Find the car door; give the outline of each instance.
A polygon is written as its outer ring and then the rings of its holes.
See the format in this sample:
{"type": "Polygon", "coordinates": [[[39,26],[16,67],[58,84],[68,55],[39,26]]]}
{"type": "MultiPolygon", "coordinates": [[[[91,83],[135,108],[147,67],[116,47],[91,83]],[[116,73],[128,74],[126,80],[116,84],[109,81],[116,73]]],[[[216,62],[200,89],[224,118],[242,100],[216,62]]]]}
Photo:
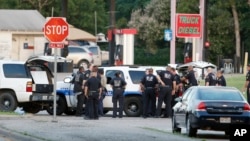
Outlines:
{"type": "Polygon", "coordinates": [[[192,88],[188,88],[190,89],[187,89],[183,95],[183,96],[177,106],[179,107],[175,107],[175,112],[176,120],[181,126],[185,126],[185,120],[186,112],[188,105],[188,99],[191,94],[192,90],[192,88]]]}

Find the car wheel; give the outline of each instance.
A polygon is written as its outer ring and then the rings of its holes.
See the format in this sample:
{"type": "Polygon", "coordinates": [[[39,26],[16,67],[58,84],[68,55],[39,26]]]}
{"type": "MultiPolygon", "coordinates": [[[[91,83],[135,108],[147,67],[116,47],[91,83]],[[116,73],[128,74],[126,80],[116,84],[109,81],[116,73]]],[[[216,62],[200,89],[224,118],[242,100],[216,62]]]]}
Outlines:
{"type": "Polygon", "coordinates": [[[103,113],[103,114],[107,114],[109,111],[110,110],[105,110],[104,108],[103,113]]]}
{"type": "Polygon", "coordinates": [[[77,64],[78,68],[81,66],[85,68],[86,70],[88,67],[89,62],[85,60],[81,60],[78,64],[78,66],[77,64]]]}
{"type": "Polygon", "coordinates": [[[23,110],[28,113],[36,114],[37,113],[41,110],[41,106],[39,104],[31,103],[29,104],[25,104],[25,106],[23,106],[23,110]]]}
{"type": "Polygon", "coordinates": [[[14,111],[17,107],[18,104],[16,99],[13,93],[9,91],[6,91],[1,94],[0,95],[0,111],[6,111],[6,112],[10,111],[14,111]]]}
{"type": "Polygon", "coordinates": [[[189,137],[195,137],[197,133],[197,129],[192,127],[189,116],[186,121],[186,132],[189,137]]]}
{"type": "Polygon", "coordinates": [[[76,114],[76,110],[70,109],[66,109],[64,113],[67,115],[75,115],[76,114]]]}
{"type": "Polygon", "coordinates": [[[141,101],[139,97],[129,97],[125,98],[125,103],[124,110],[127,116],[132,117],[137,117],[141,115],[142,111],[142,105],[141,101]]]}
{"type": "Polygon", "coordinates": [[[178,128],[176,123],[176,119],[174,115],[172,117],[172,132],[175,133],[181,133],[181,128],[178,128]]]}
{"type": "MultiPolygon", "coordinates": [[[[66,107],[67,107],[65,99],[63,97],[59,96],[59,98],[56,105],[57,110],[56,108],[56,113],[57,115],[61,115],[66,111],[66,107]]],[[[49,104],[49,105],[46,109],[47,112],[51,115],[53,115],[54,111],[54,105],[53,104],[55,103],[52,102],[50,103],[49,104]]]]}

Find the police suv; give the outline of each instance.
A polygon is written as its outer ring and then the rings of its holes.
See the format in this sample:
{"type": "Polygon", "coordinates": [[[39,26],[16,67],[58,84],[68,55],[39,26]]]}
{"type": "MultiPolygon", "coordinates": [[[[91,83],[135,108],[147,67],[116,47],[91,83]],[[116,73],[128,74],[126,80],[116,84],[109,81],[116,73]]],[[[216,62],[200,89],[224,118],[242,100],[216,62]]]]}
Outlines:
{"type": "MultiPolygon", "coordinates": [[[[25,112],[36,113],[46,108],[52,102],[54,98],[52,94],[53,90],[53,74],[49,68],[49,66],[53,65],[54,61],[52,56],[34,56],[29,58],[26,62],[21,61],[5,60],[0,60],[0,111],[14,111],[18,107],[22,107],[25,112]]],[[[58,58],[58,62],[65,62],[64,58],[58,58]]]]}
{"type": "MultiPolygon", "coordinates": [[[[113,91],[110,85],[110,80],[114,78],[117,71],[121,71],[121,76],[127,83],[126,90],[125,88],[124,95],[125,96],[124,103],[124,111],[127,116],[132,117],[136,117],[141,115],[143,106],[142,105],[142,94],[140,89],[140,85],[139,85],[142,78],[145,74],[145,70],[149,67],[127,66],[114,66],[110,67],[99,67],[99,69],[103,69],[104,75],[107,79],[107,83],[106,86],[107,92],[105,97],[103,101],[104,111],[106,113],[111,110],[112,110],[113,106],[112,99],[113,91]]],[[[69,76],[64,79],[64,81],[58,81],[57,84],[57,94],[59,97],[59,99],[57,103],[57,115],[65,114],[69,115],[73,115],[75,113],[76,109],[77,101],[76,96],[73,92],[73,84],[69,82],[72,80],[72,76],[69,76]]],[[[51,105],[51,110],[47,112],[50,114],[53,114],[53,108],[51,105]]],[[[164,66],[163,68],[159,68],[157,69],[165,70],[164,66]]]]}

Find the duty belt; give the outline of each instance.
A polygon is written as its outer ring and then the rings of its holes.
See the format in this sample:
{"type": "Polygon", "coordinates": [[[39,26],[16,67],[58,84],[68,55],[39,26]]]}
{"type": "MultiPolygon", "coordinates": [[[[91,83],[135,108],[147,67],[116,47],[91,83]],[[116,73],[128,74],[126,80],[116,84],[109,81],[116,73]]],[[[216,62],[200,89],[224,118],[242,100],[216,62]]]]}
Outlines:
{"type": "Polygon", "coordinates": [[[146,89],[153,89],[153,87],[146,87],[146,89]]]}
{"type": "Polygon", "coordinates": [[[164,86],[160,86],[163,87],[168,87],[166,88],[170,87],[170,85],[166,85],[164,86]]]}

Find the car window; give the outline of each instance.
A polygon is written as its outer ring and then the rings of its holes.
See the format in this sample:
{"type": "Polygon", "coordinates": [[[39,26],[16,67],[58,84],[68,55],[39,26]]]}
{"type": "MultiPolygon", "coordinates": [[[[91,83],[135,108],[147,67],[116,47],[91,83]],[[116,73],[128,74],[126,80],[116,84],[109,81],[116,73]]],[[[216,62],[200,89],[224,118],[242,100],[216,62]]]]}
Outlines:
{"type": "MultiPolygon", "coordinates": [[[[111,83],[110,82],[110,80],[112,80],[115,76],[115,72],[116,74],[117,70],[107,70],[105,74],[105,75],[107,79],[107,84],[111,83]]],[[[124,75],[122,71],[121,73],[121,78],[125,79],[124,78],[124,75]]]]}
{"type": "Polygon", "coordinates": [[[141,80],[145,74],[145,71],[138,71],[130,70],[129,73],[131,79],[134,84],[138,84],[142,81],[141,80]]]}
{"type": "Polygon", "coordinates": [[[183,101],[187,101],[190,97],[191,94],[190,94],[192,90],[192,88],[190,88],[186,90],[183,95],[182,99],[183,101]]]}
{"type": "Polygon", "coordinates": [[[23,64],[4,64],[3,66],[4,76],[7,78],[28,78],[30,77],[26,68],[23,64]]]}
{"type": "Polygon", "coordinates": [[[88,48],[94,55],[98,55],[98,51],[97,47],[90,47],[88,48]]]}
{"type": "Polygon", "coordinates": [[[200,100],[228,100],[232,101],[230,100],[237,101],[243,101],[243,99],[241,95],[238,91],[231,90],[213,89],[200,89],[199,91],[198,89],[199,96],[198,96],[200,100]]]}
{"type": "Polygon", "coordinates": [[[69,53],[81,53],[86,52],[84,49],[76,47],[69,47],[69,53]]]}

